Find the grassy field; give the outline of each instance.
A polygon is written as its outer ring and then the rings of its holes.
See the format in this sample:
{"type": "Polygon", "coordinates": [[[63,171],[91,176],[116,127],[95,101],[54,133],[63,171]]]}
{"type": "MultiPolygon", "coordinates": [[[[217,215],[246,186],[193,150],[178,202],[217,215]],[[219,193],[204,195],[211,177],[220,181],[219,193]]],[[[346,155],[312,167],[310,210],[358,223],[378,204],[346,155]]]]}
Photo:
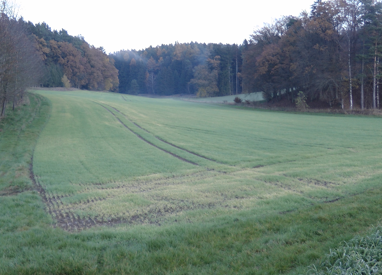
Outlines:
{"type": "Polygon", "coordinates": [[[382,144],[380,118],[336,115],[310,115],[240,109],[233,106],[208,105],[169,99],[153,99],[116,94],[80,91],[58,92],[43,90],[28,95],[30,102],[8,117],[0,121],[0,198],[2,205],[0,216],[0,274],[103,274],[305,274],[310,265],[319,263],[330,249],[379,223],[381,215],[382,144]]]}
{"type": "Polygon", "coordinates": [[[264,100],[262,92],[254,92],[256,93],[246,94],[242,94],[225,96],[215,97],[207,97],[205,98],[201,97],[197,97],[189,98],[189,100],[198,102],[209,103],[233,103],[235,98],[237,97],[242,98],[243,102],[247,100],[252,102],[253,101],[262,101],[264,100]]]}

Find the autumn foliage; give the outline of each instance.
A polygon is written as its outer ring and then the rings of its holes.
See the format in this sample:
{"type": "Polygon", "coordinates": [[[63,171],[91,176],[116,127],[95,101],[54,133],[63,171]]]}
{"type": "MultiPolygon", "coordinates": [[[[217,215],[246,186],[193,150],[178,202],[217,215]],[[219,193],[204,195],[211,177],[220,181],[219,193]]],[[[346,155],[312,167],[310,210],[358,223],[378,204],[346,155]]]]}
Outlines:
{"type": "Polygon", "coordinates": [[[254,32],[249,43],[245,47],[243,54],[244,63],[242,72],[244,92],[262,91],[266,99],[275,100],[286,98],[295,103],[301,99],[299,92],[303,93],[307,101],[322,101],[331,107],[350,108],[379,108],[379,90],[380,64],[379,60],[382,50],[382,3],[369,0],[334,0],[330,1],[315,1],[310,13],[303,12],[299,17],[287,16],[254,32]]]}
{"type": "Polygon", "coordinates": [[[67,34],[65,30],[59,32],[50,30],[49,26],[44,23],[35,25],[30,22],[25,24],[35,38],[39,55],[45,64],[45,77],[40,85],[50,87],[65,85],[61,80],[64,74],[70,82],[72,87],[80,89],[116,91],[118,87],[118,72],[114,65],[113,60],[108,57],[102,48],[96,48],[90,45],[81,37],[73,37],[67,34]]]}

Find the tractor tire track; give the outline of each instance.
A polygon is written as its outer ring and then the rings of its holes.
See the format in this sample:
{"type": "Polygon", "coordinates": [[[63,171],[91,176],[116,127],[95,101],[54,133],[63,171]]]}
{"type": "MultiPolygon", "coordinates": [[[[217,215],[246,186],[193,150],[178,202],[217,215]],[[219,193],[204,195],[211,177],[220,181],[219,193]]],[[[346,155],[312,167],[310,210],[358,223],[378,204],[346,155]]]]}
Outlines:
{"type": "Polygon", "coordinates": [[[125,124],[111,111],[101,104],[99,103],[95,103],[98,104],[104,108],[112,114],[124,127],[134,134],[143,141],[156,148],[181,160],[190,164],[197,166],[199,166],[197,163],[190,161],[177,155],[166,150],[161,148],[147,140],[134,131],[125,124]]]}
{"type": "MultiPolygon", "coordinates": [[[[43,187],[38,180],[34,173],[33,169],[34,155],[35,148],[37,141],[31,153],[31,158],[29,166],[29,177],[32,182],[34,190],[38,193],[42,200],[45,206],[45,210],[52,218],[55,222],[52,227],[56,227],[58,226],[64,229],[68,228],[67,223],[68,223],[67,218],[64,218],[69,214],[58,209],[63,203],[60,199],[64,196],[49,196],[43,187]]],[[[39,108],[41,104],[41,99],[37,97],[36,98],[38,102],[38,106],[35,109],[36,113],[39,108]]],[[[48,118],[45,123],[40,132],[43,131],[48,121],[48,118]]],[[[29,122],[30,124],[36,116],[35,114],[29,122]]]]}
{"type": "MultiPolygon", "coordinates": [[[[79,183],[78,185],[85,188],[83,190],[77,191],[75,195],[88,193],[96,190],[101,191],[113,191],[120,190],[119,194],[127,194],[125,193],[137,194],[146,193],[160,189],[164,187],[188,184],[205,179],[217,177],[221,173],[218,171],[214,174],[210,174],[203,172],[198,172],[187,175],[170,177],[153,180],[141,180],[130,182],[127,184],[121,183],[110,186],[105,186],[99,183],[90,185],[92,186],[79,183]]],[[[52,195],[51,198],[54,202],[59,207],[61,211],[69,211],[75,209],[79,209],[85,206],[112,199],[116,197],[114,194],[103,197],[93,197],[83,200],[75,202],[62,202],[62,199],[73,197],[73,194],[67,194],[65,195],[52,195]]]]}
{"type": "Polygon", "coordinates": [[[178,146],[174,144],[164,140],[162,138],[158,137],[149,131],[138,124],[132,120],[125,114],[123,113],[119,110],[114,107],[107,104],[104,105],[106,105],[113,109],[127,118],[129,121],[142,130],[152,135],[157,139],[171,146],[186,152],[196,156],[207,160],[210,161],[221,164],[230,166],[232,166],[215,160],[204,156],[188,150],[178,146]]]}
{"type": "MultiPolygon", "coordinates": [[[[29,167],[29,177],[31,180],[35,190],[38,192],[43,201],[47,208],[47,212],[52,216],[52,212],[51,211],[52,205],[50,205],[45,190],[37,180],[36,182],[36,178],[34,174],[33,169],[34,153],[37,142],[36,143],[32,151],[30,164],[29,167]]],[[[41,100],[39,97],[35,97],[38,102],[37,107],[35,108],[33,113],[35,114],[41,105],[41,100]]],[[[48,120],[47,120],[41,130],[41,132],[42,132],[46,125],[48,120]]]]}
{"type": "MultiPolygon", "coordinates": [[[[111,226],[123,223],[129,223],[134,224],[148,222],[151,224],[158,224],[160,220],[160,217],[173,213],[174,209],[150,209],[145,213],[138,215],[133,214],[129,217],[116,217],[99,215],[91,217],[90,216],[84,217],[79,216],[73,212],[80,206],[84,204],[82,203],[66,206],[62,199],[69,196],[52,194],[48,193],[41,184],[38,177],[34,174],[33,165],[34,148],[31,155],[31,161],[29,167],[29,176],[33,184],[34,188],[39,194],[45,206],[45,211],[51,216],[54,221],[53,227],[57,228],[57,227],[70,232],[77,232],[96,226],[111,226]]],[[[176,155],[162,149],[147,141],[127,127],[126,125],[111,112],[124,126],[143,140],[153,146],[182,160],[192,164],[197,165],[176,155]]],[[[93,204],[106,199],[97,198],[93,198],[86,201],[85,204],[93,204]]],[[[185,207],[181,207],[177,212],[182,210],[185,207]]],[[[103,107],[110,112],[107,108],[101,105],[103,107]]],[[[138,185],[134,187],[138,189],[138,185]]],[[[157,182],[161,185],[160,181],[157,182]]]]}
{"type": "MultiPolygon", "coordinates": [[[[65,195],[58,195],[48,193],[41,184],[38,177],[33,173],[33,164],[34,148],[31,155],[31,161],[29,167],[29,175],[35,190],[38,192],[45,206],[45,210],[52,218],[54,222],[52,225],[55,228],[60,228],[69,232],[77,232],[97,226],[113,226],[124,223],[131,224],[140,224],[147,223],[156,225],[160,225],[164,216],[170,216],[186,210],[191,210],[209,208],[218,206],[210,203],[209,205],[192,204],[188,206],[182,205],[167,206],[163,209],[148,209],[147,212],[139,214],[131,214],[129,217],[123,216],[118,217],[101,215],[81,217],[73,212],[85,205],[96,204],[97,202],[109,199],[110,198],[93,198],[86,201],[69,205],[63,203],[62,199],[71,196],[65,195]]],[[[114,116],[121,124],[147,143],[181,160],[194,165],[198,165],[197,164],[182,158],[157,146],[146,140],[138,134],[133,131],[109,110],[101,104],[100,105],[114,115],[114,116]]],[[[164,180],[158,180],[154,187],[154,189],[161,186],[164,180]]],[[[134,189],[139,192],[140,189],[138,185],[134,185],[134,189]]],[[[201,174],[200,177],[208,176],[217,176],[215,175],[205,175],[201,174]]],[[[187,178],[191,175],[188,175],[184,178],[187,178]]],[[[140,190],[144,192],[149,190],[140,190]]],[[[183,180],[178,184],[182,184],[183,180]]]]}

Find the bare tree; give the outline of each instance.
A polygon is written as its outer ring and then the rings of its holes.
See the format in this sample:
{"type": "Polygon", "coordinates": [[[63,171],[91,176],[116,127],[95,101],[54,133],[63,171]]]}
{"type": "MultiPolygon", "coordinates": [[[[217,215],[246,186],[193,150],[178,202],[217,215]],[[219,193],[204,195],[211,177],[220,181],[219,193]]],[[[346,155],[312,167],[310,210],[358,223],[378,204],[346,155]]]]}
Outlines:
{"type": "Polygon", "coordinates": [[[41,60],[36,51],[33,41],[32,42],[33,37],[28,37],[23,27],[22,21],[18,21],[13,8],[6,0],[2,0],[0,8],[0,105],[0,116],[4,116],[7,103],[12,102],[13,104],[13,109],[15,108],[23,97],[26,89],[27,88],[35,84],[39,77],[39,73],[41,72],[41,60]]]}

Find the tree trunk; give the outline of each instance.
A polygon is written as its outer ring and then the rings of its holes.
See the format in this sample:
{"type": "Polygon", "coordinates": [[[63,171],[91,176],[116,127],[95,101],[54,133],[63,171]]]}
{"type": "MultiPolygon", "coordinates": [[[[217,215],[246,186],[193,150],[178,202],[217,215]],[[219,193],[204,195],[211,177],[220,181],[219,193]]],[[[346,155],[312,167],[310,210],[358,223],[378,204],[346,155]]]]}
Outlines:
{"type": "Polygon", "coordinates": [[[154,75],[155,74],[151,73],[151,80],[152,94],[154,94],[154,75]]]}
{"type": "Polygon", "coordinates": [[[351,111],[353,108],[353,103],[352,86],[352,80],[351,63],[351,56],[350,41],[350,37],[348,34],[348,60],[349,78],[349,89],[350,107],[351,111]]]}
{"type": "Polygon", "coordinates": [[[379,56],[377,59],[377,72],[376,87],[377,85],[376,90],[377,88],[376,95],[376,103],[378,110],[380,106],[379,105],[379,79],[378,77],[379,73],[379,56]]]}
{"type": "Polygon", "coordinates": [[[364,110],[364,58],[362,55],[362,61],[361,78],[361,109],[364,110]]]}
{"type": "Polygon", "coordinates": [[[377,69],[377,43],[376,41],[375,48],[374,64],[373,79],[373,108],[376,109],[376,85],[377,69]]]}
{"type": "Polygon", "coordinates": [[[235,81],[236,86],[235,91],[236,89],[236,94],[238,94],[238,63],[237,54],[236,56],[236,83],[235,81]]]}
{"type": "Polygon", "coordinates": [[[2,104],[1,103],[2,107],[0,117],[3,117],[5,113],[6,102],[6,98],[4,98],[2,104]]]}
{"type": "Polygon", "coordinates": [[[231,66],[232,65],[228,64],[228,78],[229,84],[228,83],[229,90],[230,88],[229,94],[232,95],[231,84],[231,66]]]}

